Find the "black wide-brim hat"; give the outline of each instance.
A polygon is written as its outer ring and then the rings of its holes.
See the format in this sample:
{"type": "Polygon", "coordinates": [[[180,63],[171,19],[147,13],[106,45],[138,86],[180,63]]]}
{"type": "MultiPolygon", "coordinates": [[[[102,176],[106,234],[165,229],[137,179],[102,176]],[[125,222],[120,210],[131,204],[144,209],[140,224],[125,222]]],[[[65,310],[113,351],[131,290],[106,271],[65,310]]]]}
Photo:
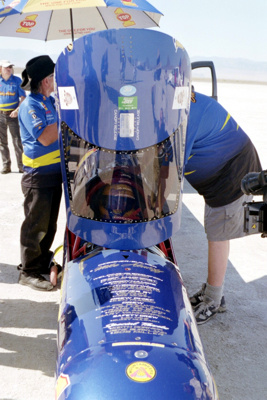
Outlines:
{"type": "Polygon", "coordinates": [[[43,56],[38,56],[28,61],[25,68],[22,73],[22,79],[21,88],[25,90],[31,90],[31,82],[36,85],[40,82],[45,78],[50,75],[54,72],[55,64],[51,58],[47,55],[41,55],[43,56]]]}

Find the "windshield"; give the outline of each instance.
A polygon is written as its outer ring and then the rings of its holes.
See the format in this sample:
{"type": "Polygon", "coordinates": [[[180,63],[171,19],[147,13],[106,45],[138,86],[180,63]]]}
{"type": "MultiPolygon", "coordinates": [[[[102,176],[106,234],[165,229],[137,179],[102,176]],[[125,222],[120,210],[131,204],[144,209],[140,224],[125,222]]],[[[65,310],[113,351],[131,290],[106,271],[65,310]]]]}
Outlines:
{"type": "Polygon", "coordinates": [[[73,132],[63,122],[62,127],[62,133],[68,184],[69,195],[72,213],[80,217],[106,222],[119,223],[145,222],[164,217],[176,212],[179,202],[184,147],[182,137],[177,130],[171,137],[156,145],[135,151],[116,151],[98,147],[91,144],[82,139],[73,132]],[[177,164],[178,159],[181,165],[177,164]]]}

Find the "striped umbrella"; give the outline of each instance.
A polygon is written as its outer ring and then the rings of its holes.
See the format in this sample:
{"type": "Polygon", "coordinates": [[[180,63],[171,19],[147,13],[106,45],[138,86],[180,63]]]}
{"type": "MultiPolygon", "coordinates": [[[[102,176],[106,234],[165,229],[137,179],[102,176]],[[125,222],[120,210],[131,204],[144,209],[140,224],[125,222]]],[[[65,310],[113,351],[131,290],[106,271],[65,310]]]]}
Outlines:
{"type": "Polygon", "coordinates": [[[145,0],[6,0],[2,0],[3,5],[0,9],[0,36],[24,38],[43,40],[74,39],[96,31],[114,28],[146,28],[158,26],[161,14],[155,7],[145,0]]]}

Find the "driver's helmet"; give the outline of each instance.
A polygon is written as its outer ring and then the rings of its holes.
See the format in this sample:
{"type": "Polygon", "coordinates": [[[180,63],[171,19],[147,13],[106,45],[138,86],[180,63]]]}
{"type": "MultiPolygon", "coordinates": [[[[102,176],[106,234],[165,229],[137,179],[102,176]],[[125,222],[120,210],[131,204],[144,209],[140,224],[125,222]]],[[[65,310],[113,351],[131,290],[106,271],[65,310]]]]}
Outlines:
{"type": "Polygon", "coordinates": [[[97,181],[92,182],[87,188],[87,203],[94,212],[94,219],[112,222],[137,222],[144,218],[144,211],[145,205],[143,197],[143,191],[136,178],[128,171],[123,171],[115,169],[110,183],[104,182],[98,177],[97,181]]]}
{"type": "Polygon", "coordinates": [[[123,220],[134,219],[139,210],[135,210],[135,199],[132,188],[126,184],[120,183],[111,185],[107,185],[104,189],[99,208],[102,218],[109,219],[123,220]]]}

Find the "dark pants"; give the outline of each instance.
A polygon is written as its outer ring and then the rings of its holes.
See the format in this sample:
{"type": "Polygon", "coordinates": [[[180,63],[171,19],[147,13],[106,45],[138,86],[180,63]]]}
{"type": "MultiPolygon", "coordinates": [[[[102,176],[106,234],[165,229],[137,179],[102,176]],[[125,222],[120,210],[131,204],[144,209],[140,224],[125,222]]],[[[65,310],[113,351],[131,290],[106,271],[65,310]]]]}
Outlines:
{"type": "Polygon", "coordinates": [[[8,145],[8,140],[7,129],[9,128],[11,134],[16,157],[17,161],[18,168],[22,170],[23,169],[22,158],[23,149],[20,135],[20,131],[19,127],[18,118],[12,118],[6,115],[0,113],[0,150],[2,157],[3,167],[11,167],[11,162],[10,153],[8,145]]]}
{"type": "Polygon", "coordinates": [[[21,269],[28,273],[33,272],[44,273],[48,273],[48,269],[53,253],[49,250],[52,244],[57,230],[57,222],[62,192],[62,185],[54,187],[34,189],[36,188],[29,188],[22,185],[22,190],[25,198],[24,203],[24,209],[25,219],[21,227],[20,244],[21,242],[21,269]]]}

